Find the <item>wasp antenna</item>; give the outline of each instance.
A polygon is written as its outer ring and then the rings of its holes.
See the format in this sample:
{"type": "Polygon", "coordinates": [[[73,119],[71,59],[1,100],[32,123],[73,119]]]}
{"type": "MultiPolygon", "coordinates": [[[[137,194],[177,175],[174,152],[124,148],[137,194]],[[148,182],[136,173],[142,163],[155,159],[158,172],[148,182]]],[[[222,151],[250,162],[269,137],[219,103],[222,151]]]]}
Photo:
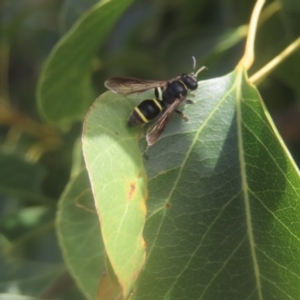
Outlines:
{"type": "Polygon", "coordinates": [[[195,70],[196,64],[196,59],[193,55],[192,57],[193,61],[193,72],[195,70]]]}
{"type": "Polygon", "coordinates": [[[205,70],[209,69],[205,66],[203,66],[198,70],[197,71],[194,75],[196,78],[200,72],[204,70],[205,70]]]}

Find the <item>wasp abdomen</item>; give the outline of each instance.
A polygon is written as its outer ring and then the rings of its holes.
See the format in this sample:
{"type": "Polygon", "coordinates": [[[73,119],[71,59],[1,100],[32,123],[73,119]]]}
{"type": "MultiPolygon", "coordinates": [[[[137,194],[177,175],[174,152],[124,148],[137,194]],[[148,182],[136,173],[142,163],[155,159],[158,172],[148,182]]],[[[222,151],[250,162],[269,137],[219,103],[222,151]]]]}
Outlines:
{"type": "Polygon", "coordinates": [[[142,102],[137,106],[136,106],[131,114],[129,119],[128,122],[128,126],[132,127],[135,126],[141,125],[147,123],[157,117],[164,108],[165,106],[164,102],[161,101],[156,99],[147,99],[142,102]]]}

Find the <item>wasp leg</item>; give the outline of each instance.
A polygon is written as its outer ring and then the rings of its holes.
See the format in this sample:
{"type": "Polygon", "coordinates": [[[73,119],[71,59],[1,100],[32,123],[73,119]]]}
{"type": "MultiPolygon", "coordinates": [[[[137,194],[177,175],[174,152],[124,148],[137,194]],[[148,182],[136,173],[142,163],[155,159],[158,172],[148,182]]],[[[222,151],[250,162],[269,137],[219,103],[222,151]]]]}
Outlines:
{"type": "Polygon", "coordinates": [[[187,99],[183,102],[185,102],[185,104],[192,104],[196,103],[192,100],[187,99]]]}
{"type": "Polygon", "coordinates": [[[187,121],[190,119],[186,116],[180,111],[176,109],[175,112],[180,115],[180,117],[184,119],[186,121],[187,121]]]}

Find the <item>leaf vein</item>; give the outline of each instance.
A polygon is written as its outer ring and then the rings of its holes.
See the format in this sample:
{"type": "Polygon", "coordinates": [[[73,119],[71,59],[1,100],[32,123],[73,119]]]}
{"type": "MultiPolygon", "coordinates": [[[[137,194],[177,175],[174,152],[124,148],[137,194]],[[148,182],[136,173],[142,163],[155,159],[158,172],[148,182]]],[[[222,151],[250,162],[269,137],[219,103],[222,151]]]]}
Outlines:
{"type": "Polygon", "coordinates": [[[250,201],[248,193],[248,185],[246,173],[246,164],[244,156],[243,138],[242,127],[242,112],[241,103],[243,99],[242,92],[241,87],[242,89],[242,82],[243,74],[244,70],[238,72],[237,76],[236,85],[236,107],[237,129],[238,141],[239,157],[241,174],[242,184],[242,189],[244,196],[245,210],[247,230],[250,247],[250,250],[253,263],[254,271],[255,278],[258,292],[258,299],[261,300],[263,299],[260,277],[260,272],[255,250],[255,244],[252,226],[251,214],[250,201]]]}

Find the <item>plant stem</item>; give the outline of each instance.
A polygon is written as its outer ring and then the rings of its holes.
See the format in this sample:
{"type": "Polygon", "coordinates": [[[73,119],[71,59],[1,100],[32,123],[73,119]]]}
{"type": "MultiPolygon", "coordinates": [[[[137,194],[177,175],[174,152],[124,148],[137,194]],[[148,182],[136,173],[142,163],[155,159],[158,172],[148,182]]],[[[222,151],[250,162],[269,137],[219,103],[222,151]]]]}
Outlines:
{"type": "Polygon", "coordinates": [[[247,37],[244,55],[238,65],[239,68],[239,66],[244,68],[248,70],[251,66],[254,61],[254,45],[257,28],[258,21],[260,13],[265,2],[265,0],[257,0],[256,5],[255,3],[254,9],[251,16],[249,27],[248,37],[247,37]]]}
{"type": "Polygon", "coordinates": [[[300,48],[300,37],[299,37],[291,44],[286,48],[278,55],[274,58],[267,64],[249,78],[250,82],[253,83],[257,84],[261,82],[265,76],[266,76],[282,62],[289,56],[298,49],[300,48]]]}

